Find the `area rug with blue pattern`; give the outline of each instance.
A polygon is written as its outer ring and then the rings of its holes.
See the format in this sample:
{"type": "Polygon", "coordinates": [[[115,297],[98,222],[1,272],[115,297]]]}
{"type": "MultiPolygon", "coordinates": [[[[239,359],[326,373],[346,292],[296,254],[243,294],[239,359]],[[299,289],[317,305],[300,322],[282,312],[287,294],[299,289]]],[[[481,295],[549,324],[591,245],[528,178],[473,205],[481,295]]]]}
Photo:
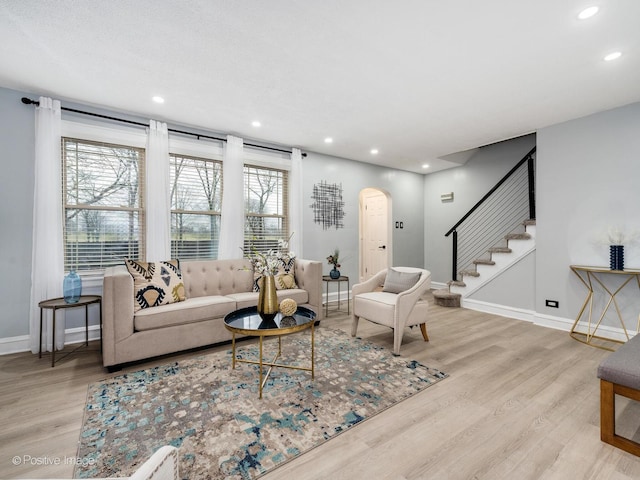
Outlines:
{"type": "MultiPolygon", "coordinates": [[[[181,477],[187,479],[253,479],[269,471],[447,377],[445,373],[416,362],[393,356],[388,349],[348,335],[344,331],[320,327],[315,328],[315,379],[308,371],[274,368],[265,386],[262,399],[258,398],[258,365],[242,363],[231,369],[231,348],[153,368],[118,375],[90,385],[79,443],[75,478],[125,476],[130,474],[164,444],[179,447],[181,477]]],[[[310,330],[282,338],[282,355],[278,362],[305,367],[310,365],[310,330]]],[[[257,342],[240,342],[236,353],[241,359],[258,360],[257,342]]],[[[265,340],[264,359],[271,359],[277,351],[278,340],[265,340]]]]}

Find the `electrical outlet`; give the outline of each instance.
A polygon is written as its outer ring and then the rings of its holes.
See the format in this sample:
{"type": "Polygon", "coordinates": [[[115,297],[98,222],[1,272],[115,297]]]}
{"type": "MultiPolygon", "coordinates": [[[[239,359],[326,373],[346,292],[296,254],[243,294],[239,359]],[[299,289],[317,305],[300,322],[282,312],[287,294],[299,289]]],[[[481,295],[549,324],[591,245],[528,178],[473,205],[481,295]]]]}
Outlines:
{"type": "Polygon", "coordinates": [[[559,307],[559,302],[555,300],[546,300],[545,303],[546,307],[557,308],[559,307]]]}

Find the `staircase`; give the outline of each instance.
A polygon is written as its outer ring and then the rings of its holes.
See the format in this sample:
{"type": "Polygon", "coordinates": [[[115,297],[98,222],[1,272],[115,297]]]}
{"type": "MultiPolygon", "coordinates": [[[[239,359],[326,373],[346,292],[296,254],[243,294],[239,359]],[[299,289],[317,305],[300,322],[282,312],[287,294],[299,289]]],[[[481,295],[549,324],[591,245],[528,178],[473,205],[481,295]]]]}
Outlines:
{"type": "Polygon", "coordinates": [[[460,307],[462,298],[470,295],[535,249],[535,242],[536,220],[527,220],[522,223],[523,231],[506,234],[502,241],[503,245],[497,245],[488,249],[486,257],[473,260],[471,268],[457,272],[460,280],[448,281],[448,288],[437,290],[433,293],[436,305],[448,307],[460,307]]]}

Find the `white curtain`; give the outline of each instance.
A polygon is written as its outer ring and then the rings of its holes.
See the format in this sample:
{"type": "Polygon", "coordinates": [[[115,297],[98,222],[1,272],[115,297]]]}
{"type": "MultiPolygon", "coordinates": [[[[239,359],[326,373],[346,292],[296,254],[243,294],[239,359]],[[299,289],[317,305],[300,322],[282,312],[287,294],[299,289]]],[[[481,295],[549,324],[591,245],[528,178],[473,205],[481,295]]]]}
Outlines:
{"type": "Polygon", "coordinates": [[[243,139],[228,135],[223,158],[223,192],[221,216],[221,234],[218,252],[218,259],[231,259],[240,258],[244,255],[241,250],[244,244],[244,182],[243,139]]]}
{"type": "Polygon", "coordinates": [[[157,261],[168,260],[171,254],[170,247],[171,226],[170,219],[171,205],[169,147],[167,123],[151,120],[147,133],[146,164],[146,257],[146,261],[157,261]]]}
{"type": "MultiPolygon", "coordinates": [[[[63,225],[61,179],[61,110],[59,101],[41,96],[35,114],[35,151],[32,259],[30,310],[30,348],[33,353],[37,353],[39,349],[40,321],[40,310],[37,303],[44,300],[61,297],[64,274],[63,243],[63,225]]],[[[52,310],[45,309],[43,327],[43,350],[52,351],[52,310]]],[[[64,315],[56,315],[56,349],[64,349],[65,337],[65,328],[64,315]]]]}
{"type": "Polygon", "coordinates": [[[291,156],[291,166],[289,182],[289,204],[290,226],[290,233],[293,234],[291,238],[289,247],[290,251],[294,252],[298,258],[303,258],[303,221],[302,166],[302,155],[300,149],[293,148],[291,156]]]}

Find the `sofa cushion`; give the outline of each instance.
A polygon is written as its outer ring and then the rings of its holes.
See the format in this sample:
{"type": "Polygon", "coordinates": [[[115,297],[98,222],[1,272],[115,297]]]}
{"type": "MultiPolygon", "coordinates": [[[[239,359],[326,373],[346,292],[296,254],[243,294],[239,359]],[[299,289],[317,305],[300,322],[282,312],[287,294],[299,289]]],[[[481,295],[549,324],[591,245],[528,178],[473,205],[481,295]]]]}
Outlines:
{"type": "MultiPolygon", "coordinates": [[[[257,292],[238,292],[240,293],[229,294],[227,297],[235,300],[237,304],[238,309],[257,305],[259,293],[257,292]]],[[[290,298],[296,301],[296,303],[300,305],[308,303],[309,299],[309,295],[306,290],[298,289],[289,289],[285,290],[281,290],[277,291],[278,302],[283,299],[290,298]]]]}
{"type": "Polygon", "coordinates": [[[136,311],[147,308],[170,304],[176,302],[180,302],[185,300],[185,290],[179,264],[179,260],[174,260],[154,262],[143,262],[129,259],[125,259],[125,264],[134,281],[134,308],[136,311]]]}
{"type": "Polygon", "coordinates": [[[223,317],[236,309],[236,300],[223,296],[206,296],[186,299],[185,301],[141,310],[137,312],[134,317],[134,327],[135,331],[140,331],[149,330],[171,326],[192,323],[215,318],[223,317]]]}
{"type": "Polygon", "coordinates": [[[253,306],[257,306],[259,293],[257,292],[240,292],[227,295],[228,298],[233,299],[236,303],[236,308],[239,309],[253,306]]]}
{"type": "Polygon", "coordinates": [[[293,299],[298,305],[302,305],[308,303],[309,299],[309,295],[307,291],[302,289],[294,288],[294,289],[279,290],[277,293],[278,301],[288,298],[293,299]]]}
{"type": "Polygon", "coordinates": [[[213,260],[193,260],[181,262],[181,271],[183,275],[186,291],[188,298],[221,295],[226,295],[236,292],[248,292],[252,290],[253,273],[249,259],[241,259],[213,260]]]}

